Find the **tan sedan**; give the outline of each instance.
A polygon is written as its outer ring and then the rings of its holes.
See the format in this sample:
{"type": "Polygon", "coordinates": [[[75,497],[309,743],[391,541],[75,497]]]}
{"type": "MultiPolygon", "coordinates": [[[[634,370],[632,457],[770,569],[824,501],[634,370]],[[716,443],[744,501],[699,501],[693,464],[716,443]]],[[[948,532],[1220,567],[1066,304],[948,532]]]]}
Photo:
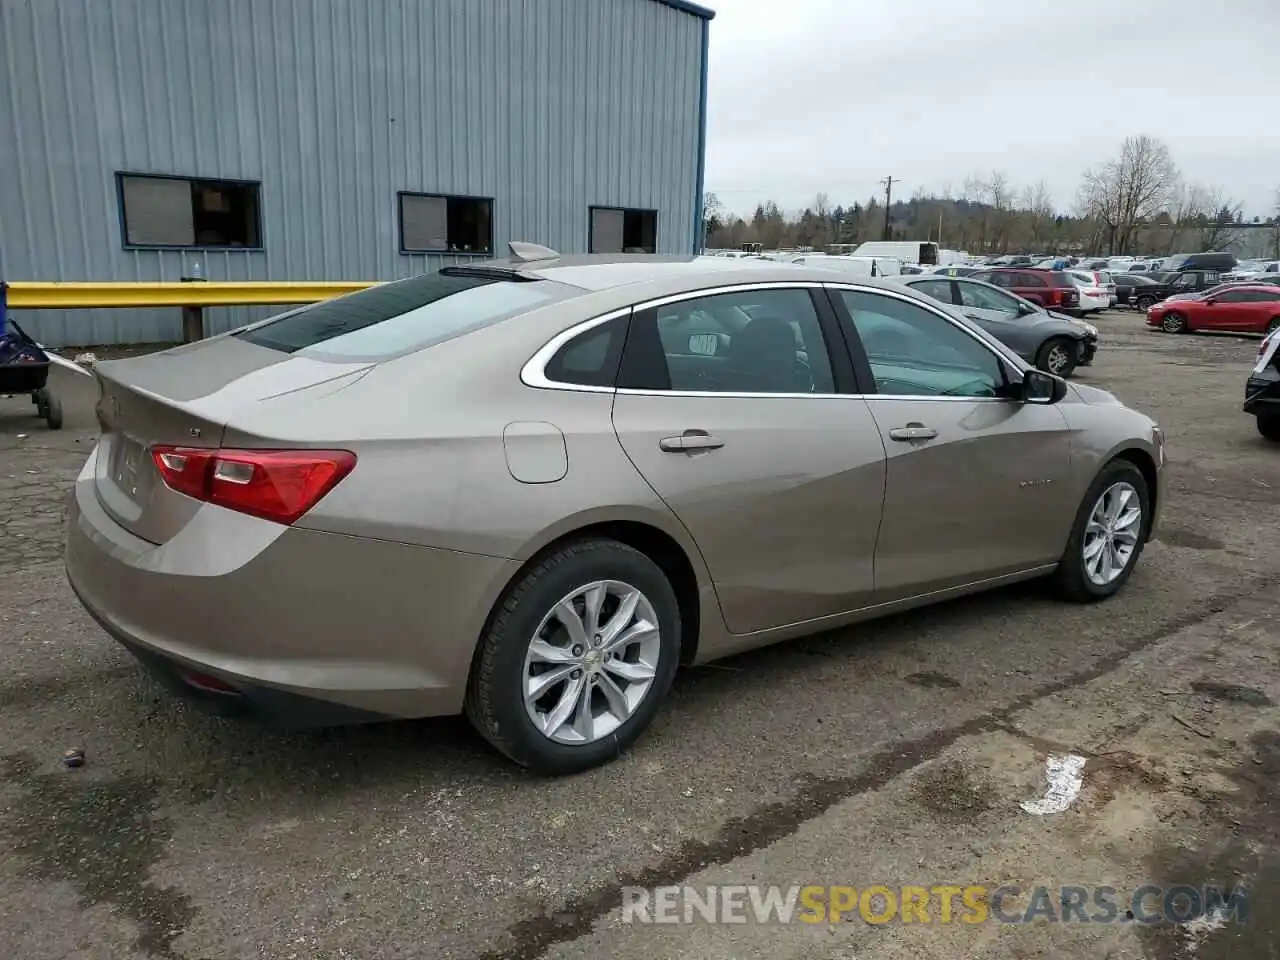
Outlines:
{"type": "Polygon", "coordinates": [[[519,763],[550,774],[582,770],[617,756],[650,724],[680,662],[700,661],[1030,577],[1050,577],[1068,600],[1101,600],[1123,587],[1156,525],[1164,454],[1161,430],[1108,394],[1036,371],[952,309],[900,286],[797,266],[707,258],[571,257],[516,243],[511,259],[414,277],[285,314],[187,347],[96,365],[102,437],[75,484],[65,561],[70,582],[93,617],[172,687],[213,706],[301,725],[465,712],[492,744],[519,763]]]}

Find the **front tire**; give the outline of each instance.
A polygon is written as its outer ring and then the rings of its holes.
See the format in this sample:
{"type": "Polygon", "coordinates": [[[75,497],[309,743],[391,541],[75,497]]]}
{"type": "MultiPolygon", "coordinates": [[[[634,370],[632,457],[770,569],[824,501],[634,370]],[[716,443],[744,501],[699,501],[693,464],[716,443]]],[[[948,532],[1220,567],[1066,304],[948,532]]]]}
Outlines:
{"type": "Polygon", "coordinates": [[[1260,435],[1266,439],[1275,442],[1280,442],[1280,415],[1270,414],[1272,415],[1257,415],[1256,418],[1257,429],[1260,435]]]}
{"type": "Polygon", "coordinates": [[[1045,342],[1037,353],[1036,366],[1044,371],[1063,378],[1069,378],[1076,368],[1078,352],[1074,343],[1067,338],[1055,337],[1045,342]]]}
{"type": "Polygon", "coordinates": [[[1179,334],[1188,332],[1188,325],[1186,319],[1182,314],[1175,312],[1169,312],[1161,321],[1161,328],[1165,333],[1172,334],[1179,334]]]}
{"type": "Polygon", "coordinates": [[[1067,546],[1054,575],[1054,585],[1061,598],[1074,602],[1094,602],[1108,598],[1118,592],[1130,577],[1141,555],[1150,527],[1150,492],[1142,472],[1130,461],[1118,459],[1110,462],[1094,480],[1080,505],[1067,546]]]}
{"type": "Polygon", "coordinates": [[[675,675],[680,649],[681,620],[675,591],[661,569],[644,554],[617,541],[591,538],[557,547],[522,573],[500,600],[481,639],[468,686],[464,710],[472,724],[496,748],[513,761],[538,773],[556,776],[576,773],[610,762],[631,746],[651,723],[675,675]]]}

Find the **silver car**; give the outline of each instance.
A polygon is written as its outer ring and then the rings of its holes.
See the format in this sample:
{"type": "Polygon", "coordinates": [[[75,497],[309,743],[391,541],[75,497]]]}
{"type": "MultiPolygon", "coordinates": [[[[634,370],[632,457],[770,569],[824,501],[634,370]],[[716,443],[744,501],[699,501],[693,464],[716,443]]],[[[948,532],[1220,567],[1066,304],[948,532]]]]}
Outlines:
{"type": "Polygon", "coordinates": [[[967,278],[926,277],[890,278],[942,303],[955,306],[967,317],[1038,368],[1065,378],[1069,378],[1078,366],[1086,366],[1092,363],[1098,347],[1098,329],[1091,324],[1049,311],[1041,306],[986,282],[967,278]]]}
{"type": "Polygon", "coordinates": [[[1050,577],[1065,598],[1090,602],[1115,594],[1131,574],[1160,512],[1164,440],[1155,423],[1108,395],[1037,371],[962,316],[905,286],[791,265],[656,257],[561,257],[547,249],[513,243],[513,257],[385,284],[163,353],[97,364],[101,437],[75,483],[66,546],[66,573],[79,598],[100,624],[173,688],[215,707],[303,724],[465,713],[489,741],[516,762],[546,773],[575,772],[613,759],[649,726],[680,662],[697,662],[1027,578],[1050,577]]]}

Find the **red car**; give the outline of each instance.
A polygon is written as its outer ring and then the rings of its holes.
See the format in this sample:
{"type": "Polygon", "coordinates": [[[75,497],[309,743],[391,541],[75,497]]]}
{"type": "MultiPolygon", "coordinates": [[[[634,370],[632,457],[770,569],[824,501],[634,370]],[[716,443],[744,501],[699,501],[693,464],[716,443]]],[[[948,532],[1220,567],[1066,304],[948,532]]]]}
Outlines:
{"type": "Polygon", "coordinates": [[[1081,306],[1079,289],[1067,272],[1018,267],[985,270],[972,275],[972,279],[984,281],[1007,290],[1046,309],[1075,316],[1079,315],[1081,306]]]}
{"type": "Polygon", "coordinates": [[[1219,287],[1201,294],[1183,299],[1162,301],[1147,310],[1147,324],[1169,333],[1215,330],[1254,333],[1268,333],[1280,327],[1280,287],[1261,284],[1237,284],[1226,287],[1219,287]]]}

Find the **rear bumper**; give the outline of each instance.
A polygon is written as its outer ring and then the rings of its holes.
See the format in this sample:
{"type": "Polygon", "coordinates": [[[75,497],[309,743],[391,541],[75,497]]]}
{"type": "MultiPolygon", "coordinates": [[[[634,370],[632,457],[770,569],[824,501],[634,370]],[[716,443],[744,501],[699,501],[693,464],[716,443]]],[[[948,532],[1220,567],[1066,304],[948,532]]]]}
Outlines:
{"type": "Polygon", "coordinates": [[[169,685],[219,712],[256,714],[290,727],[448,714],[460,711],[474,649],[490,607],[517,566],[515,561],[284,527],[204,505],[175,538],[158,546],[136,538],[107,515],[96,499],[92,455],[74,488],[65,549],[67,579],[87,611],[112,635],[169,685]]]}
{"type": "Polygon", "coordinates": [[[1255,415],[1270,416],[1280,416],[1280,377],[1259,377],[1255,376],[1248,379],[1245,390],[1244,412],[1255,415]]]}

